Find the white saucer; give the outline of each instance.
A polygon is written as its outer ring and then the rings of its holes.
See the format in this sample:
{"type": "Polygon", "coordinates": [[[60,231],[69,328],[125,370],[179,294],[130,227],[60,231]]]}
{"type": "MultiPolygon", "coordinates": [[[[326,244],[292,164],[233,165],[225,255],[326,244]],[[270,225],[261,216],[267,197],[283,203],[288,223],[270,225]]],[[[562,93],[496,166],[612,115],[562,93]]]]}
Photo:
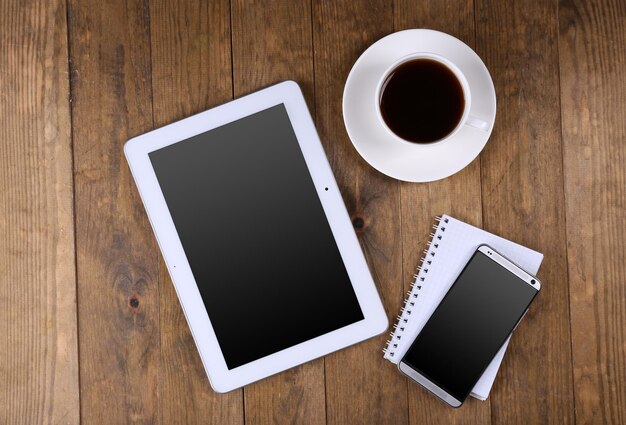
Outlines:
{"type": "Polygon", "coordinates": [[[427,182],[445,178],[461,170],[473,161],[485,146],[493,128],[496,112],[496,99],[494,85],[487,68],[477,54],[468,46],[459,40],[445,33],[423,29],[414,29],[393,33],[381,39],[369,47],[355,63],[347,79],[343,96],[343,115],[347,131],[354,146],[359,153],[372,167],[393,178],[411,182],[427,182]],[[413,145],[409,143],[399,143],[382,124],[377,115],[376,89],[379,81],[389,66],[399,59],[415,52],[428,52],[440,55],[451,61],[462,71],[470,86],[471,98],[470,115],[481,118],[490,125],[486,132],[466,125],[447,141],[425,145],[413,145]]]}

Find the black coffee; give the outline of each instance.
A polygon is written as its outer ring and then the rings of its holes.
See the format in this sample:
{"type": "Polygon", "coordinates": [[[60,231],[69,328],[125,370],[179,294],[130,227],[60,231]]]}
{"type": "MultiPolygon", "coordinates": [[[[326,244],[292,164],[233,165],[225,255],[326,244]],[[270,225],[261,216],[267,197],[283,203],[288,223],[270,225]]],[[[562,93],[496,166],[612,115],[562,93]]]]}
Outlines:
{"type": "Polygon", "coordinates": [[[465,101],[461,84],[455,75],[448,67],[437,61],[429,59],[416,59],[401,64],[389,75],[384,83],[380,100],[380,107],[383,119],[389,128],[397,135],[405,140],[416,143],[430,143],[444,138],[456,128],[463,115],[465,105],[465,101]]]}

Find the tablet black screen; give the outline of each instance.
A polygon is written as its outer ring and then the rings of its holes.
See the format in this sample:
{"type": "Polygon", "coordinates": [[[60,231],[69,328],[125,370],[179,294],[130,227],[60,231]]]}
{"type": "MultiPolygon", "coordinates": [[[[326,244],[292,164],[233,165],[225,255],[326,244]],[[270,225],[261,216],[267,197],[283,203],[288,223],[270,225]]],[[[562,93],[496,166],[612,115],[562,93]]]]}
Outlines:
{"type": "Polygon", "coordinates": [[[284,106],[281,104],[150,153],[149,156],[229,369],[234,368],[356,322],[364,318],[284,106]]]}

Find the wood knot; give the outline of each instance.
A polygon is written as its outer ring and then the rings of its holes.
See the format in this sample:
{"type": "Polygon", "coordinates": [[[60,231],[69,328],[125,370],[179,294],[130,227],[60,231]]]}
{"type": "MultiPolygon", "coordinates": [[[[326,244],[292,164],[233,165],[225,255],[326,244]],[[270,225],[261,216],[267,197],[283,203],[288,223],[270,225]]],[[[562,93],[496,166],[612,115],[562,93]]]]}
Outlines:
{"type": "Polygon", "coordinates": [[[138,308],[140,303],[137,297],[136,296],[132,296],[129,300],[129,305],[134,309],[138,308]]]}
{"type": "Polygon", "coordinates": [[[365,223],[362,217],[355,217],[352,221],[352,223],[355,229],[360,230],[364,228],[365,223]]]}

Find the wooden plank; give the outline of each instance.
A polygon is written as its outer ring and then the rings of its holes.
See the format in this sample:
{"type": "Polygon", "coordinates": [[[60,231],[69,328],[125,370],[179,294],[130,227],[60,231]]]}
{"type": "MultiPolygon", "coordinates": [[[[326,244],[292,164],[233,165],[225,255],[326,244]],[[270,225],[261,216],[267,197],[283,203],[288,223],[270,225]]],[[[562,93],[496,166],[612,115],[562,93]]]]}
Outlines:
{"type": "MultiPolygon", "coordinates": [[[[402,245],[399,183],[370,168],[351,145],[344,127],[341,108],[343,88],[350,69],[361,53],[372,43],[393,30],[392,4],[370,1],[337,2],[324,0],[314,3],[314,27],[316,106],[319,133],[355,227],[390,320],[393,320],[400,308],[404,292],[402,282],[402,245]]],[[[329,424],[390,424],[399,425],[408,423],[407,410],[406,382],[393,365],[383,359],[381,351],[388,337],[387,333],[368,341],[335,353],[326,357],[326,386],[327,416],[329,424]]]]}
{"type": "Polygon", "coordinates": [[[70,5],[70,25],[72,72],[72,100],[75,180],[76,236],[78,286],[81,405],[82,423],[159,423],[159,267],[156,243],[138,194],[123,155],[123,145],[127,139],[152,128],[149,20],[148,4],[143,1],[85,1],[71,0],[70,5]]]}
{"type": "Polygon", "coordinates": [[[574,421],[568,298],[562,161],[560,124],[556,2],[526,0],[512,3],[489,0],[476,0],[476,47],[493,76],[498,97],[498,115],[494,133],[481,158],[482,181],[483,220],[486,229],[544,253],[545,257],[538,276],[544,282],[541,293],[513,337],[491,395],[492,419],[493,423],[553,423],[568,424],[574,421]]]}
{"type": "Polygon", "coordinates": [[[626,292],[623,287],[626,280],[626,169],[624,165],[626,158],[626,113],[624,109],[626,78],[623,71],[626,66],[626,3],[610,1],[587,2],[572,0],[559,3],[560,31],[559,40],[567,230],[574,383],[577,424],[626,424],[626,292]]]}
{"type": "MultiPolygon", "coordinates": [[[[207,3],[195,0],[177,3],[165,0],[153,0],[150,4],[150,17],[152,64],[153,109],[155,125],[158,127],[201,111],[232,98],[230,16],[230,3],[226,0],[207,3]]],[[[211,388],[173,286],[163,260],[160,259],[160,270],[161,390],[161,417],[164,424],[243,424],[243,391],[236,391],[226,394],[216,394],[211,388]]]]}
{"type": "MultiPolygon", "coordinates": [[[[478,158],[460,172],[446,179],[425,184],[405,183],[401,185],[403,256],[404,271],[403,280],[406,292],[410,289],[410,282],[423,254],[435,216],[446,213],[471,224],[481,227],[482,219],[480,159],[478,158]]],[[[403,0],[396,0],[394,9],[396,30],[415,28],[428,28],[445,32],[458,38],[473,47],[475,38],[473,0],[454,0],[444,1],[434,0],[418,2],[403,0]]],[[[440,403],[415,383],[408,383],[409,417],[412,424],[430,423],[434,421],[449,424],[489,424],[491,419],[490,403],[468,398],[462,409],[451,409],[444,404],[440,403]]]]}
{"type": "Polygon", "coordinates": [[[0,4],[0,160],[0,339],[0,424],[28,424],[51,423],[75,424],[79,422],[78,362],[73,204],[66,10],[65,1],[53,0],[46,2],[4,2],[0,4]]]}
{"type": "MultiPolygon", "coordinates": [[[[313,58],[311,32],[311,4],[308,0],[251,2],[243,0],[233,0],[232,6],[233,80],[234,93],[236,97],[283,80],[292,79],[299,83],[303,91],[309,107],[313,107],[313,58]]],[[[319,359],[249,386],[244,391],[246,424],[298,423],[325,424],[324,360],[319,359]]]]}

